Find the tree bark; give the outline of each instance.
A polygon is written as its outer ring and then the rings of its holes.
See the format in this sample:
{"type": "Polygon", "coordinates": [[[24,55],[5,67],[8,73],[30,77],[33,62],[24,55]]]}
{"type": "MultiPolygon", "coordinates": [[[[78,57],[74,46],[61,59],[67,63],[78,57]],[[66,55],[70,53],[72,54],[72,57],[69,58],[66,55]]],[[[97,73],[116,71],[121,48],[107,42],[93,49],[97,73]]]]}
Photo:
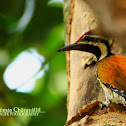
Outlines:
{"type": "MultiPolygon", "coordinates": [[[[86,32],[97,28],[97,33],[101,34],[105,32],[108,37],[114,37],[112,36],[118,37],[118,33],[121,37],[122,34],[122,36],[120,40],[124,40],[124,33],[121,31],[125,31],[125,29],[122,29],[118,31],[117,29],[118,27],[115,28],[117,31],[112,32],[113,26],[112,28],[110,27],[111,23],[107,19],[109,18],[104,18],[103,14],[107,15],[108,13],[112,14],[114,14],[110,12],[112,11],[109,9],[105,12],[102,11],[102,5],[104,8],[104,4],[98,0],[98,2],[95,1],[97,0],[64,0],[64,17],[65,21],[66,41],[66,45],[76,42],[81,35],[86,32]],[[96,5],[93,7],[91,6],[96,5]],[[110,30],[111,32],[109,35],[110,30]],[[96,15],[98,14],[99,16],[96,15]]],[[[95,65],[88,66],[86,69],[83,67],[85,64],[82,57],[85,53],[86,52],[74,51],[69,51],[71,52],[66,52],[67,71],[68,81],[68,88],[67,107],[68,115],[67,120],[69,120],[77,113],[79,108],[81,108],[85,105],[91,103],[91,101],[95,100],[99,100],[103,101],[105,100],[105,96],[103,91],[99,84],[99,83],[96,78],[96,69],[95,65]]],[[[111,47],[112,52],[115,54],[124,54],[120,45],[118,42],[114,41],[111,47]]],[[[106,6],[111,3],[110,2],[108,3],[103,0],[106,4],[105,3],[106,6]]],[[[78,125],[74,123],[73,125],[78,125]]],[[[114,1],[118,2],[117,0],[114,1]]],[[[112,19],[111,22],[113,21],[112,19]]]]}

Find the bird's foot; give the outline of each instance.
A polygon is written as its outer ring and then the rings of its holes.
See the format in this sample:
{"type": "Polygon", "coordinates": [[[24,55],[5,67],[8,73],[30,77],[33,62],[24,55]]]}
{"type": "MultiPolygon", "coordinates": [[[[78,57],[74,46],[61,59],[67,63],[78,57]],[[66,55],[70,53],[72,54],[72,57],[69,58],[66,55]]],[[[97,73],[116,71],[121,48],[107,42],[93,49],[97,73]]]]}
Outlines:
{"type": "Polygon", "coordinates": [[[99,106],[101,109],[105,106],[108,107],[110,103],[111,102],[105,101],[99,101],[99,106]]]}
{"type": "Polygon", "coordinates": [[[99,101],[97,100],[98,101],[94,101],[91,103],[86,105],[82,108],[78,109],[78,113],[71,118],[71,119],[67,121],[65,126],[68,126],[75,122],[79,121],[83,118],[85,117],[85,120],[84,118],[85,121],[81,121],[81,124],[83,122],[83,125],[85,123],[89,116],[89,115],[93,113],[95,107],[99,105],[99,101]]]}
{"type": "Polygon", "coordinates": [[[96,62],[97,61],[96,56],[90,53],[86,53],[88,52],[84,53],[84,55],[82,55],[82,64],[83,68],[85,68],[90,65],[96,62]]]}

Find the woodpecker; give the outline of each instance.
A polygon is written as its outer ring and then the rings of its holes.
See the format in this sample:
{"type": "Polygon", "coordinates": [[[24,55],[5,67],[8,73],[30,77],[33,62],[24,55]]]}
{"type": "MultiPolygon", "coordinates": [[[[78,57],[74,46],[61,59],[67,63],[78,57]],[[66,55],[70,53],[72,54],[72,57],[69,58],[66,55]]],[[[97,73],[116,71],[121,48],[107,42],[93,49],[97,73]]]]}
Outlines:
{"type": "Polygon", "coordinates": [[[97,78],[101,85],[105,94],[106,100],[107,101],[103,103],[106,105],[109,105],[111,101],[111,103],[113,103],[126,105],[126,57],[121,56],[112,54],[110,48],[108,39],[97,35],[93,35],[89,33],[91,32],[87,32],[78,39],[78,41],[73,44],[68,45],[58,50],[58,52],[61,51],[65,51],[76,50],[83,51],[91,53],[95,55],[97,59],[96,64],[96,72],[97,78]]]}

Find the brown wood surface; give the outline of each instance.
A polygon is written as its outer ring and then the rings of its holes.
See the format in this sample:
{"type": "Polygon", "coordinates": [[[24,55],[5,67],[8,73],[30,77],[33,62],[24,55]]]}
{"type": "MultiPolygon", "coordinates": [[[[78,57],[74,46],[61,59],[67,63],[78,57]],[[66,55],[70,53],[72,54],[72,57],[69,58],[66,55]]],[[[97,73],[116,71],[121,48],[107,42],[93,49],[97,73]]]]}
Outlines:
{"type": "MultiPolygon", "coordinates": [[[[80,108],[89,103],[94,99],[104,99],[104,94],[96,78],[95,72],[96,68],[93,66],[87,67],[85,70],[83,67],[83,61],[82,57],[84,53],[85,52],[75,51],[71,51],[70,53],[70,57],[67,57],[67,65],[67,70],[70,69],[69,77],[70,79],[70,85],[68,89],[69,102],[68,103],[68,119],[69,119],[77,113],[78,108],[80,108]]],[[[72,6],[70,11],[74,12],[69,14],[71,14],[70,16],[72,19],[69,18],[70,22],[68,22],[72,25],[68,25],[68,33],[70,28],[71,33],[67,35],[71,36],[70,37],[70,43],[68,41],[68,44],[72,43],[76,42],[79,37],[85,32],[90,30],[97,26],[96,25],[96,24],[94,16],[88,5],[82,0],[74,0],[76,1],[71,1],[72,6]]]]}

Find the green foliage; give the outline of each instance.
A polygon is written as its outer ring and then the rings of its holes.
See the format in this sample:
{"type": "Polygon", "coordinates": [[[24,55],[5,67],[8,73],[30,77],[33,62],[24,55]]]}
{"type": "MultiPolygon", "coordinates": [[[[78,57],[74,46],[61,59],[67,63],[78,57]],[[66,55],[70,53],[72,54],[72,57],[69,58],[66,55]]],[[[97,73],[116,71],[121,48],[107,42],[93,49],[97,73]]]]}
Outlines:
{"type": "Polygon", "coordinates": [[[6,51],[9,58],[8,63],[0,67],[0,72],[1,76],[0,81],[1,86],[0,87],[0,108],[12,108],[16,106],[20,108],[41,108],[46,113],[42,113],[35,117],[26,117],[22,116],[18,117],[0,117],[0,125],[3,126],[33,126],[37,125],[38,126],[57,126],[64,125],[66,120],[66,85],[67,85],[65,69],[65,53],[57,53],[57,51],[60,47],[64,45],[64,34],[63,17],[62,6],[57,4],[48,4],[49,1],[45,0],[35,0],[35,9],[32,17],[27,25],[24,30],[18,31],[15,30],[23,14],[25,6],[25,0],[5,0],[7,1],[2,0],[0,6],[0,51],[2,50],[6,51]],[[5,70],[8,64],[13,61],[16,56],[23,51],[29,48],[36,48],[40,54],[46,58],[46,63],[49,63],[49,69],[42,78],[36,80],[36,84],[35,88],[32,92],[28,93],[19,93],[14,90],[10,90],[5,84],[2,77],[5,70]]]}

